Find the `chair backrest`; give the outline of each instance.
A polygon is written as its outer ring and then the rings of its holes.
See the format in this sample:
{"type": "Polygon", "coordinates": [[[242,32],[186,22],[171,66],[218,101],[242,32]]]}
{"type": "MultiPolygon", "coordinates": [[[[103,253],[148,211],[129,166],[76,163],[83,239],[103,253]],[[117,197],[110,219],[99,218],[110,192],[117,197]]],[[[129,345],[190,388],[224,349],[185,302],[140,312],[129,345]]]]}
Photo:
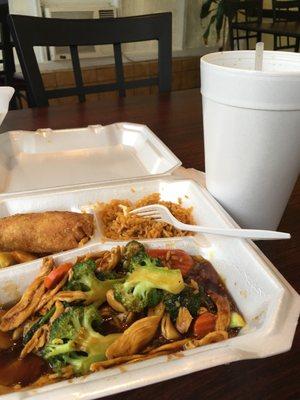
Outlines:
{"type": "Polygon", "coordinates": [[[272,0],[273,20],[274,22],[278,22],[283,21],[283,22],[290,21],[300,21],[300,0],[283,0],[285,1],[277,0],[272,0]]]}
{"type": "Polygon", "coordinates": [[[235,49],[235,42],[237,49],[240,49],[240,41],[246,43],[246,48],[250,50],[250,43],[251,39],[255,39],[257,41],[261,41],[261,35],[258,33],[251,33],[247,31],[242,35],[238,27],[240,23],[255,23],[259,24],[262,22],[263,12],[263,0],[247,0],[243,1],[237,0],[225,0],[225,11],[228,18],[229,24],[229,35],[231,51],[235,49]]]}
{"type": "Polygon", "coordinates": [[[1,64],[3,64],[3,69],[0,74],[3,76],[5,85],[12,85],[13,76],[15,72],[15,66],[13,54],[13,47],[11,42],[10,31],[7,21],[7,17],[9,13],[8,4],[7,2],[1,2],[0,5],[0,49],[2,52],[2,58],[0,61],[1,64]]]}
{"type": "Polygon", "coordinates": [[[230,23],[246,22],[250,22],[261,23],[263,14],[263,0],[247,0],[243,1],[237,0],[225,0],[226,13],[230,23]]]}
{"type": "Polygon", "coordinates": [[[120,96],[124,96],[126,88],[133,88],[158,84],[160,92],[171,91],[171,61],[172,43],[171,39],[172,13],[161,13],[157,14],[98,20],[94,19],[90,20],[79,19],[75,20],[32,17],[19,15],[10,15],[9,20],[14,41],[24,76],[28,86],[30,97],[30,106],[35,107],[48,106],[48,98],[54,98],[77,95],[80,102],[85,101],[86,94],[108,91],[118,90],[120,96]],[[71,54],[75,83],[75,87],[50,90],[45,90],[33,47],[35,46],[69,46],[71,54]],[[91,45],[105,45],[112,44],[114,49],[116,76],[116,83],[111,83],[84,87],[78,52],[78,46],[91,45]],[[125,82],[124,75],[121,48],[121,43],[145,41],[158,40],[158,77],[137,80],[125,82]]]}

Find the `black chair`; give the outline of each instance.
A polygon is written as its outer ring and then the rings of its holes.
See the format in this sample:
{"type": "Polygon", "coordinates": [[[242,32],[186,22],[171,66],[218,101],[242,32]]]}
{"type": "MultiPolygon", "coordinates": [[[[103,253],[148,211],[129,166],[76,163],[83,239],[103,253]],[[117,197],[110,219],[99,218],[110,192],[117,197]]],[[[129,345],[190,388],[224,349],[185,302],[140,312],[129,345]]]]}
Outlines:
{"type": "Polygon", "coordinates": [[[240,41],[245,41],[246,45],[246,49],[250,49],[250,39],[255,38],[256,42],[261,41],[261,33],[257,32],[258,33],[247,31],[243,31],[241,24],[250,23],[252,24],[255,23],[259,25],[262,21],[263,11],[263,0],[247,0],[243,1],[237,0],[225,0],[225,10],[228,17],[229,25],[229,37],[231,50],[234,50],[236,41],[236,46],[239,51],[241,46],[240,41]],[[241,31],[244,32],[241,35],[241,31]]]}
{"type": "MultiPolygon", "coordinates": [[[[290,1],[284,0],[285,1],[277,0],[272,0],[273,22],[295,22],[300,21],[300,0],[288,0],[290,1]]],[[[289,37],[274,35],[274,50],[292,49],[296,52],[300,51],[299,50],[300,39],[298,38],[293,39],[289,37]]]]}
{"type": "Polygon", "coordinates": [[[26,84],[21,73],[16,73],[16,71],[13,53],[13,44],[11,40],[11,36],[7,20],[7,17],[9,13],[8,5],[8,1],[0,1],[0,49],[2,53],[2,57],[0,62],[3,66],[0,72],[0,85],[11,86],[15,88],[15,93],[10,103],[10,109],[22,108],[22,98],[27,101],[25,93],[27,89],[26,84]]]}
{"type": "Polygon", "coordinates": [[[9,20],[13,37],[24,76],[28,85],[30,106],[35,107],[48,106],[48,99],[68,96],[77,95],[80,102],[84,102],[86,94],[108,91],[118,90],[120,96],[125,96],[127,89],[154,85],[158,84],[160,92],[171,91],[171,35],[172,13],[162,13],[157,14],[129,17],[98,20],[79,20],[43,18],[15,15],[11,15],[9,20]],[[71,54],[75,83],[76,87],[51,90],[45,90],[36,58],[33,50],[33,46],[69,46],[71,54]],[[113,43],[115,61],[116,77],[117,82],[84,87],[78,53],[78,46],[89,45],[104,45],[113,43]],[[158,77],[125,82],[124,77],[121,47],[121,43],[136,42],[150,40],[158,40],[158,77]]]}

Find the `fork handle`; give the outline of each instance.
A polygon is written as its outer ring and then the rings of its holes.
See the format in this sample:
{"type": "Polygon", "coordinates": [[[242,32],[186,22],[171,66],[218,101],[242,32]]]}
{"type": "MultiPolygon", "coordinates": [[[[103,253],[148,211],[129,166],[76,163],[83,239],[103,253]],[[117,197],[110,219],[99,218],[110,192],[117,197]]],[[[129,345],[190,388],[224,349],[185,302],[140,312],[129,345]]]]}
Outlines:
{"type": "Polygon", "coordinates": [[[177,225],[179,229],[188,231],[197,232],[208,234],[218,235],[239,238],[245,238],[259,240],[271,240],[286,239],[290,239],[291,235],[288,233],[273,231],[264,230],[248,229],[240,229],[236,228],[236,229],[227,228],[225,229],[221,228],[217,228],[205,227],[181,223],[177,225]]]}

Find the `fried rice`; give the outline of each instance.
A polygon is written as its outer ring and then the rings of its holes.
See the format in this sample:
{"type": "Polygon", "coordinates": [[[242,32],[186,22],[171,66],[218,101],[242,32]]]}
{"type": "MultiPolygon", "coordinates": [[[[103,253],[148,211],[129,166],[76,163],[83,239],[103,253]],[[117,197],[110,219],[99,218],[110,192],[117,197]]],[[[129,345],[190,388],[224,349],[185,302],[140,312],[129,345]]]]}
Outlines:
{"type": "Polygon", "coordinates": [[[112,200],[108,203],[98,203],[96,210],[100,218],[105,236],[110,239],[117,240],[140,239],[166,238],[171,237],[192,235],[192,232],[182,231],[164,222],[158,222],[151,219],[129,214],[130,211],[136,208],[153,204],[160,204],[166,206],[174,216],[180,221],[187,224],[193,224],[194,222],[192,215],[192,207],[188,208],[183,207],[180,202],[176,203],[168,201],[160,201],[160,193],[153,193],[141,199],[134,203],[128,200],[124,200],[116,199],[112,200]]]}

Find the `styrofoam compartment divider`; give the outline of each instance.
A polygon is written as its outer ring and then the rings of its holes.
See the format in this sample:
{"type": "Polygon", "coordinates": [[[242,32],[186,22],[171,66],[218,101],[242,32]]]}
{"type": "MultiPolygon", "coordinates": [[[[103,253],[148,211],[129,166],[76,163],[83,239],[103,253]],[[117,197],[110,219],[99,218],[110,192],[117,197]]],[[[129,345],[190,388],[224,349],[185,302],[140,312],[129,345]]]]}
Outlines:
{"type": "MultiPolygon", "coordinates": [[[[26,399],[34,395],[35,399],[49,400],[53,398],[64,399],[76,391],[81,399],[92,399],[157,382],[221,364],[244,359],[264,357],[290,350],[300,309],[299,296],[283,277],[252,242],[246,240],[204,235],[199,236],[141,241],[148,246],[154,247],[183,249],[192,254],[201,254],[211,261],[216,270],[224,280],[228,289],[247,321],[247,325],[241,332],[239,336],[223,342],[184,352],[184,357],[176,359],[164,356],[125,366],[125,372],[117,367],[85,377],[62,382],[41,388],[7,395],[7,399],[26,399]]],[[[72,198],[72,209],[80,208],[88,199],[92,202],[99,200],[107,201],[113,197],[138,199],[142,195],[156,191],[160,192],[163,199],[174,199],[181,196],[184,206],[193,205],[197,222],[206,225],[224,227],[234,225],[227,215],[206,190],[192,181],[168,177],[131,184],[119,184],[79,190],[57,194],[32,196],[30,200],[19,198],[3,200],[0,214],[17,212],[23,204],[23,211],[37,210],[41,211],[54,206],[64,210],[72,198]],[[134,186],[134,191],[129,190],[134,186]]],[[[0,303],[8,303],[16,300],[37,274],[41,264],[41,259],[0,271],[0,303]]],[[[113,247],[124,242],[92,242],[84,247],[52,256],[57,263],[67,260],[75,260],[78,255],[113,247]]]]}
{"type": "Polygon", "coordinates": [[[99,216],[94,211],[94,205],[98,202],[108,202],[113,199],[127,199],[132,201],[136,201],[143,197],[156,192],[160,193],[161,199],[176,202],[180,199],[184,207],[193,207],[193,214],[197,222],[210,224],[210,221],[205,222],[202,209],[201,188],[192,180],[171,177],[155,178],[125,183],[105,184],[87,188],[76,189],[61,191],[53,191],[48,193],[21,195],[0,200],[0,218],[19,213],[41,212],[53,210],[94,213],[96,222],[94,237],[85,246],[100,240],[107,240],[104,235],[99,216]]]}
{"type": "Polygon", "coordinates": [[[156,135],[145,125],[124,122],[105,126],[99,125],[92,125],[85,128],[56,130],[46,129],[40,129],[34,132],[26,131],[13,131],[4,133],[0,137],[0,197],[15,194],[34,191],[47,191],[59,187],[73,187],[77,185],[87,185],[116,180],[124,180],[168,174],[181,165],[180,161],[156,135]]]}

